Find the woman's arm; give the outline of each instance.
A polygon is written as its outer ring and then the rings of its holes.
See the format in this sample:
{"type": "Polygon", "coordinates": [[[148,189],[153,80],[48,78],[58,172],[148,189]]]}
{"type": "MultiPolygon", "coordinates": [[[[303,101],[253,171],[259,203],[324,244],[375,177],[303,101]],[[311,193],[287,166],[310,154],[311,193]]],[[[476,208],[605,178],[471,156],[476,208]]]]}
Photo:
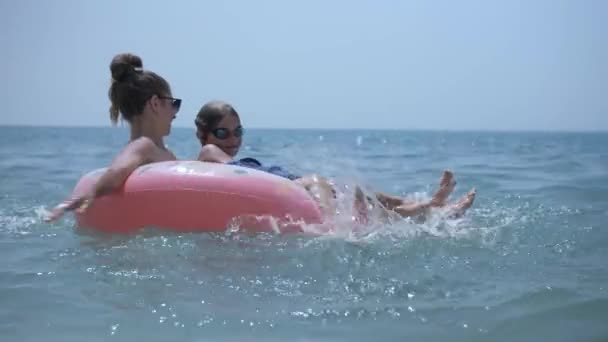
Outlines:
{"type": "Polygon", "coordinates": [[[113,161],[101,177],[97,181],[93,188],[88,192],[79,197],[67,199],[62,203],[54,208],[50,215],[44,220],[49,221],[54,221],[61,217],[66,211],[75,210],[82,212],[87,209],[96,198],[110,193],[122,185],[133,171],[138,167],[152,161],[156,148],[155,144],[150,140],[146,138],[141,138],[132,142],[125,147],[113,161]]]}

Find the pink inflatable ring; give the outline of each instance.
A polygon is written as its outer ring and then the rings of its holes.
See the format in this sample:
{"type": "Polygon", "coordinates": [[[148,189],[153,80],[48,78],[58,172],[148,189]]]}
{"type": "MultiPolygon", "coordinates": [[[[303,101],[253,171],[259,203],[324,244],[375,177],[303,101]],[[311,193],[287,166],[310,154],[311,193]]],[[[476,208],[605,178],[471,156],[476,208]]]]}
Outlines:
{"type": "MultiPolygon", "coordinates": [[[[77,225],[113,233],[129,233],[145,227],[153,227],[182,232],[211,232],[224,231],[235,226],[250,231],[300,232],[304,224],[321,224],[321,213],[316,203],[302,187],[287,179],[258,170],[231,165],[193,161],[172,161],[148,164],[140,167],[131,174],[121,189],[112,194],[98,198],[85,212],[76,214],[77,225]]],[[[99,169],[88,173],[81,178],[72,194],[77,196],[89,190],[105,169],[99,169]]]]}

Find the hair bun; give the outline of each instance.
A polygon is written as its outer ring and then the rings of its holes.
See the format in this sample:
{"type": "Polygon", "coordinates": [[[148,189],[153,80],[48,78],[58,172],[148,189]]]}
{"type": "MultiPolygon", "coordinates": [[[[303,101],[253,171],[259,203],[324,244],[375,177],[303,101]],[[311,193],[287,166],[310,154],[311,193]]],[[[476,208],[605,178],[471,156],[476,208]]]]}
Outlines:
{"type": "Polygon", "coordinates": [[[141,58],[133,54],[127,53],[123,53],[115,56],[112,60],[110,67],[111,72],[113,80],[120,82],[123,81],[143,67],[143,64],[141,58]]]}

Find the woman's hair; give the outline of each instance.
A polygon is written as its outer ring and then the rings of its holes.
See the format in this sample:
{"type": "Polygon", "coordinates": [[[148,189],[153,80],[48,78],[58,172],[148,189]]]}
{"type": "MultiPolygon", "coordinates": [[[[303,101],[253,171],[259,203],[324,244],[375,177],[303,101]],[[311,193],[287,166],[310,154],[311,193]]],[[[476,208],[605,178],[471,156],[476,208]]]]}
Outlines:
{"type": "Polygon", "coordinates": [[[221,101],[212,101],[203,105],[197,115],[195,122],[197,129],[197,135],[202,141],[202,137],[216,128],[218,123],[225,117],[228,115],[232,115],[239,116],[236,110],[228,103],[221,101]]]}
{"type": "Polygon", "coordinates": [[[133,54],[126,53],[116,55],[112,60],[110,67],[112,77],[112,81],[109,90],[109,96],[111,103],[110,110],[110,117],[113,124],[117,123],[119,115],[124,119],[129,122],[136,116],[140,115],[143,111],[146,103],[153,95],[162,96],[170,96],[170,87],[167,81],[162,77],[151,71],[143,70],[143,64],[141,58],[133,54]]]}

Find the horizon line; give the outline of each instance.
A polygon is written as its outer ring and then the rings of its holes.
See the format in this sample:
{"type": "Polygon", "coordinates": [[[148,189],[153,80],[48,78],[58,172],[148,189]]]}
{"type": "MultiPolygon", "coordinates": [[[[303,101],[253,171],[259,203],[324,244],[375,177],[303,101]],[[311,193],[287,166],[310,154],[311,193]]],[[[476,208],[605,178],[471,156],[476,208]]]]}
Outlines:
{"type": "MultiPolygon", "coordinates": [[[[466,129],[422,128],[411,127],[409,128],[370,128],[354,127],[342,128],[298,127],[247,127],[248,130],[296,130],[343,131],[414,131],[437,132],[502,132],[506,133],[511,132],[544,133],[608,133],[608,129],[585,129],[579,130],[575,129],[571,130],[557,129],[499,129],[495,128],[481,129],[466,129]]],[[[75,125],[35,124],[12,124],[0,123],[0,127],[12,128],[64,128],[68,129],[89,128],[113,128],[124,129],[128,128],[127,124],[107,125],[93,125],[79,124],[75,125]]],[[[171,129],[194,129],[195,127],[176,125],[171,129]]]]}

